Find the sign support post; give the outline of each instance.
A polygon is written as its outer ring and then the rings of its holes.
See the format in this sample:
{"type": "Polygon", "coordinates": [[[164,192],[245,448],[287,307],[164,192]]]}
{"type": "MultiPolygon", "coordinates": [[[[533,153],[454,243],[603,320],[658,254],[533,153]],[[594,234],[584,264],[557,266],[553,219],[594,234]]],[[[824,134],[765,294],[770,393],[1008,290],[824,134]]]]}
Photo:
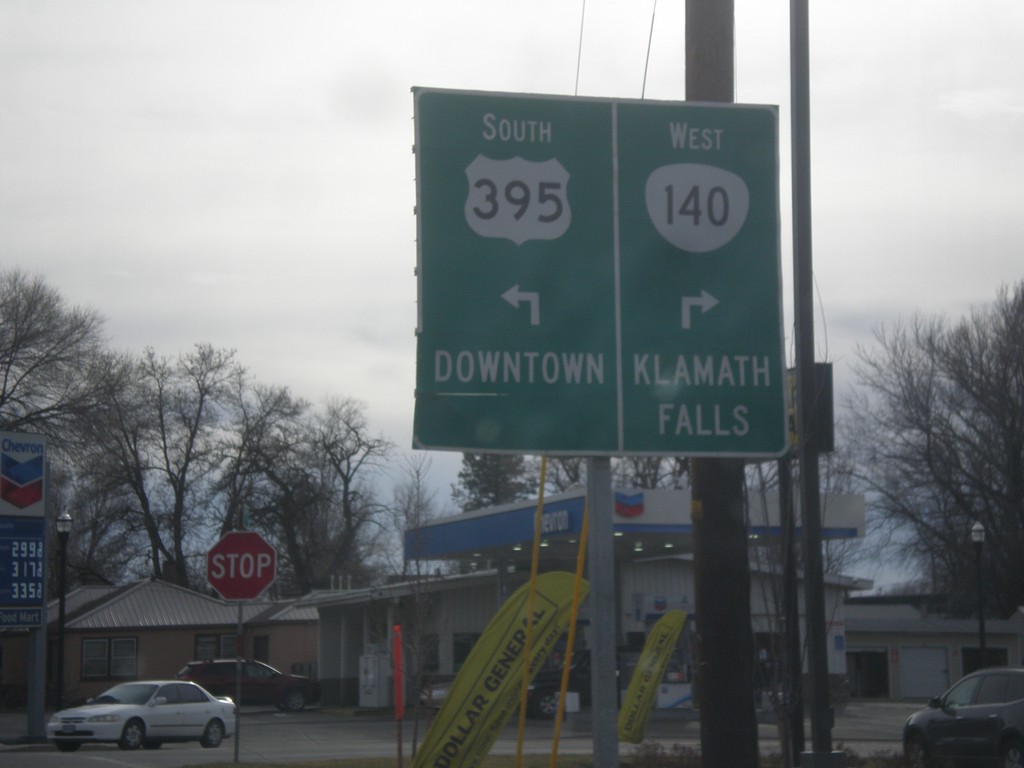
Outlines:
{"type": "Polygon", "coordinates": [[[236,764],[240,762],[241,696],[242,658],[244,654],[244,634],[243,607],[244,601],[238,600],[237,605],[236,652],[235,710],[234,760],[236,764]]]}
{"type": "MultiPolygon", "coordinates": [[[[587,459],[587,501],[590,530],[588,536],[588,572],[591,621],[594,627],[607,628],[615,627],[615,574],[613,513],[614,508],[610,459],[606,457],[595,457],[587,459]]],[[[595,631],[591,640],[591,695],[594,768],[618,768],[618,680],[616,674],[616,644],[614,631],[595,631]]]]}
{"type": "Polygon", "coordinates": [[[229,531],[211,547],[207,554],[207,581],[224,599],[237,601],[236,659],[234,763],[239,763],[241,716],[241,682],[244,651],[244,624],[243,605],[246,600],[255,600],[276,580],[277,562],[277,552],[259,533],[251,531],[229,531]]]}

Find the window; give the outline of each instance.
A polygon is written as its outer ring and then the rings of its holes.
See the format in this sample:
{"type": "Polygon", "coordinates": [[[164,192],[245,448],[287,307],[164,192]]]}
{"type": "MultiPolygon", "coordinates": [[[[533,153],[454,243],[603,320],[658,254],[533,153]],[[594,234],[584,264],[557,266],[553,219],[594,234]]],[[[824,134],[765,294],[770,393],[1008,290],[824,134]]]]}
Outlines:
{"type": "Polygon", "coordinates": [[[136,640],[132,638],[118,638],[110,640],[110,673],[112,677],[125,677],[134,678],[136,674],[136,640]]]}
{"type": "Polygon", "coordinates": [[[232,657],[236,656],[236,634],[204,634],[195,636],[195,652],[193,658],[197,660],[208,660],[217,658],[232,657]]]}
{"type": "Polygon", "coordinates": [[[250,662],[245,664],[243,674],[247,677],[259,679],[269,679],[275,675],[275,671],[266,665],[250,662]]]}
{"type": "Polygon", "coordinates": [[[166,701],[167,704],[175,704],[179,702],[178,687],[176,684],[168,684],[161,687],[157,693],[157,697],[163,697],[166,701]]]}
{"type": "Polygon", "coordinates": [[[241,654],[239,653],[236,634],[220,635],[220,651],[219,655],[222,657],[234,657],[241,654]]]}
{"type": "Polygon", "coordinates": [[[82,678],[102,678],[107,677],[107,641],[103,639],[84,639],[82,646],[82,678]]]}
{"type": "Polygon", "coordinates": [[[206,703],[207,699],[199,688],[193,685],[177,684],[175,686],[177,692],[178,700],[183,703],[206,703]]]}
{"type": "Polygon", "coordinates": [[[453,671],[458,672],[478,639],[481,633],[453,633],[453,671]]]}
{"type": "Polygon", "coordinates": [[[135,638],[89,638],[82,641],[82,679],[93,679],[113,677],[132,678],[136,677],[137,649],[137,642],[135,638]]]}
{"type": "Polygon", "coordinates": [[[975,677],[965,679],[959,683],[946,694],[944,701],[944,706],[954,707],[970,705],[973,700],[975,692],[980,682],[980,678],[975,677]]]}
{"type": "Polygon", "coordinates": [[[1008,684],[1006,698],[1007,701],[1016,701],[1024,698],[1024,675],[1018,674],[1012,674],[1008,684]]]}
{"type": "Polygon", "coordinates": [[[1008,676],[1003,674],[992,674],[983,677],[974,701],[974,703],[979,705],[988,704],[996,704],[1006,701],[1006,689],[1008,681],[1008,676]]]}

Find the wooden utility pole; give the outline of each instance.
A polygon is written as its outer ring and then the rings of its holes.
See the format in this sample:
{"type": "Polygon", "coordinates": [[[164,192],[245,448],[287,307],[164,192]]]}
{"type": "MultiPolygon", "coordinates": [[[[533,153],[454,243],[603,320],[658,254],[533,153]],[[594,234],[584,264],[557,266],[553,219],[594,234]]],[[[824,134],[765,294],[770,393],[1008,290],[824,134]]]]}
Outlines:
{"type": "Polygon", "coordinates": [[[706,768],[756,768],[758,761],[757,725],[754,697],[754,647],[751,623],[750,581],[743,494],[744,463],[733,459],[696,459],[691,462],[695,564],[695,586],[698,644],[697,698],[700,710],[702,765],[706,768]]]}
{"type": "MultiPolygon", "coordinates": [[[[744,501],[744,461],[736,459],[692,459],[691,468],[692,481],[698,652],[697,697],[700,709],[702,764],[707,768],[755,768],[758,764],[757,722],[754,701],[754,645],[751,624],[750,581],[744,501]]],[[[706,102],[732,102],[734,98],[734,0],[686,0],[686,100],[706,102]]]]}

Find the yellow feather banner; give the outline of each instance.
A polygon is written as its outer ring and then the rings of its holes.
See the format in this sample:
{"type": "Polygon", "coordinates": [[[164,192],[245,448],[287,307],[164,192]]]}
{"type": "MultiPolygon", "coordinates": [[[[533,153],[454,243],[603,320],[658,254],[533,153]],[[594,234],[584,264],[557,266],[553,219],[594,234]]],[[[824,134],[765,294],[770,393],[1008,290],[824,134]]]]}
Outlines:
{"type": "MultiPolygon", "coordinates": [[[[521,681],[525,662],[529,583],[517,589],[492,619],[474,646],[453,683],[414,760],[413,768],[478,768],[518,705],[521,694],[521,681]]],[[[529,674],[531,680],[568,627],[573,596],[574,578],[572,573],[552,572],[537,577],[533,608],[529,674]]],[[[587,594],[588,586],[583,581],[580,600],[587,594]]]]}
{"type": "Polygon", "coordinates": [[[687,617],[684,611],[672,610],[662,616],[648,635],[619,712],[618,725],[619,740],[631,743],[640,743],[643,739],[648,719],[654,703],[658,688],[663,678],[670,658],[687,617]]]}

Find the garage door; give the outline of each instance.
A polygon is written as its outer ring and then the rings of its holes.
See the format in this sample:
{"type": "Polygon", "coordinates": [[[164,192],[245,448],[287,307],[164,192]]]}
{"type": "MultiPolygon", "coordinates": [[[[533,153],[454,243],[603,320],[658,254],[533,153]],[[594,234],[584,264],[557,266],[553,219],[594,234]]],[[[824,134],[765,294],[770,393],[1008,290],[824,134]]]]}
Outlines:
{"type": "Polygon", "coordinates": [[[900,660],[901,690],[903,699],[925,699],[942,694],[949,686],[948,656],[946,647],[911,647],[901,647],[900,660]]]}

